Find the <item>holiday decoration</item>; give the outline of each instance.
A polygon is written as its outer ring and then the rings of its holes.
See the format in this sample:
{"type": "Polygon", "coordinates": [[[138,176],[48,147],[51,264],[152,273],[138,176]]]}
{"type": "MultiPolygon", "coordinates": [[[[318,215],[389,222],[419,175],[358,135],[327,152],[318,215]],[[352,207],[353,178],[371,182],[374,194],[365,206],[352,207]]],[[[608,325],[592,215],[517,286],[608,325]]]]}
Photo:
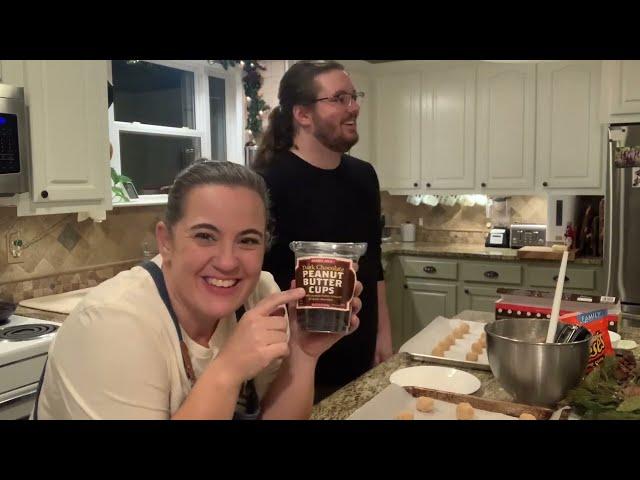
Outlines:
{"type": "Polygon", "coordinates": [[[251,133],[252,141],[256,141],[262,132],[262,124],[263,116],[271,109],[262,98],[259,92],[263,82],[263,78],[261,72],[267,69],[256,60],[210,60],[209,63],[219,63],[226,70],[230,67],[240,66],[243,70],[243,78],[242,78],[247,107],[247,113],[246,128],[251,133]]]}

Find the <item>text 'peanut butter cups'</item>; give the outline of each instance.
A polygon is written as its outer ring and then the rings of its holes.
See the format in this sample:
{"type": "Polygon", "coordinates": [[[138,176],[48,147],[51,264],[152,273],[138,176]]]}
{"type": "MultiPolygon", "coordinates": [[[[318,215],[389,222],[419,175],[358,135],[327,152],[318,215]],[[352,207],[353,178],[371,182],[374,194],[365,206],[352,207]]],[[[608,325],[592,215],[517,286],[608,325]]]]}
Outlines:
{"type": "Polygon", "coordinates": [[[309,242],[295,241],[290,243],[290,248],[295,254],[296,262],[295,273],[296,287],[305,288],[306,296],[297,302],[297,316],[300,327],[305,330],[314,332],[343,333],[348,331],[352,309],[352,303],[357,275],[354,266],[367,249],[367,243],[351,243],[309,242]]]}

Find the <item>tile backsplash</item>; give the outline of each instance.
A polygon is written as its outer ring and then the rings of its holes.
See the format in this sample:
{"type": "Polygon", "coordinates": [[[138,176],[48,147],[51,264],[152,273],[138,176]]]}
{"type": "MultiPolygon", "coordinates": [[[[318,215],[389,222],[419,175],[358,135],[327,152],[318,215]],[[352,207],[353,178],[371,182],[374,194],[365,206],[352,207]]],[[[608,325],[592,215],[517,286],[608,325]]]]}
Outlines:
{"type": "MultiPolygon", "coordinates": [[[[515,196],[509,197],[504,201],[495,201],[491,207],[477,205],[471,206],[462,206],[458,204],[451,206],[444,205],[440,203],[434,207],[423,204],[417,206],[407,203],[407,196],[393,196],[386,192],[381,192],[381,200],[382,212],[385,216],[386,226],[397,226],[407,221],[420,225],[418,220],[422,217],[423,226],[417,228],[416,240],[437,243],[451,243],[484,244],[486,234],[492,226],[503,225],[507,226],[511,223],[536,223],[547,224],[547,198],[540,196],[515,196]]],[[[398,235],[396,230],[393,235],[398,235]]]]}
{"type": "Polygon", "coordinates": [[[147,206],[143,207],[120,207],[108,212],[106,220],[98,224],[90,220],[77,222],[77,214],[67,214],[21,217],[16,216],[15,208],[10,207],[0,208],[0,300],[17,302],[24,299],[92,286],[140,262],[145,254],[149,255],[157,251],[155,239],[155,226],[164,214],[164,206],[147,206]],[[9,251],[15,239],[21,240],[19,263],[14,263],[15,259],[9,251]]]}

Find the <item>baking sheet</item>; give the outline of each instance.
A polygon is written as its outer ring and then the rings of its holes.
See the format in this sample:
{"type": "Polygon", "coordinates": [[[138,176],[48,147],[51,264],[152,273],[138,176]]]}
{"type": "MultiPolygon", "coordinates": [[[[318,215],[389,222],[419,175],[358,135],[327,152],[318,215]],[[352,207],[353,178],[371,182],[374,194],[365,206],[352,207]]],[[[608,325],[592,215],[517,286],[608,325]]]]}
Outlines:
{"type": "Polygon", "coordinates": [[[439,364],[486,370],[490,371],[486,348],[480,354],[477,361],[469,361],[464,357],[471,349],[471,345],[479,339],[484,330],[486,323],[438,316],[430,324],[401,346],[399,351],[409,353],[413,358],[439,364]],[[461,323],[465,323],[469,325],[471,331],[460,338],[445,352],[444,357],[435,356],[431,353],[434,348],[461,323]]]}
{"type": "MultiPolygon", "coordinates": [[[[431,412],[425,413],[417,411],[415,407],[416,399],[403,388],[393,384],[391,384],[348,417],[347,420],[394,420],[396,415],[404,411],[413,411],[415,420],[457,420],[456,411],[457,404],[434,399],[434,408],[431,412]]],[[[518,420],[518,418],[500,413],[475,409],[474,420],[518,420]]]]}

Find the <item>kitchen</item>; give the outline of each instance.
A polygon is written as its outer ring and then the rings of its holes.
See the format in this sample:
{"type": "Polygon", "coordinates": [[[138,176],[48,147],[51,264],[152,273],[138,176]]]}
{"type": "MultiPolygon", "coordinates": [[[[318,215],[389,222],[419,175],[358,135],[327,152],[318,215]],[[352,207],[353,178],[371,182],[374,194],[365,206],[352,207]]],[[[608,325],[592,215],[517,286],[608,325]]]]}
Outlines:
{"type": "MultiPolygon", "coordinates": [[[[381,182],[383,212],[392,237],[401,240],[399,229],[408,220],[416,225],[416,242],[385,243],[388,288],[395,350],[438,315],[452,318],[464,310],[485,310],[495,303],[497,286],[553,289],[559,261],[519,261],[515,250],[484,245],[488,229],[523,224],[548,225],[554,195],[597,198],[607,196],[606,124],[634,121],[633,89],[639,84],[635,62],[423,62],[376,62],[344,61],[358,87],[368,93],[359,117],[360,141],[350,153],[373,163],[381,182]],[[438,271],[404,279],[408,254],[438,271]],[[479,281],[474,275],[488,265],[500,276],[491,282],[479,281]],[[411,285],[409,301],[405,301],[405,284],[411,285]],[[485,199],[468,199],[467,195],[483,195],[485,199]],[[445,243],[456,251],[442,251],[445,243]]],[[[65,62],[75,78],[86,78],[86,85],[67,84],[64,69],[44,71],[41,62],[2,61],[2,83],[32,88],[30,110],[33,176],[29,190],[3,200],[2,225],[6,240],[7,266],[1,278],[4,299],[15,302],[91,287],[156,253],[152,229],[162,214],[164,178],[140,178],[131,160],[150,147],[149,138],[181,138],[168,148],[180,148],[183,157],[159,160],[175,166],[201,154],[243,162],[243,145],[251,139],[241,123],[247,101],[239,86],[240,71],[202,62],[186,66],[177,62],[161,62],[165,68],[187,67],[194,75],[190,84],[182,73],[176,81],[184,92],[209,83],[209,113],[200,99],[182,112],[181,125],[206,125],[205,131],[132,118],[109,109],[109,118],[100,115],[100,104],[109,102],[103,84],[141,63],[108,65],[97,62],[65,62]],[[47,74],[52,76],[48,88],[72,98],[83,88],[92,99],[92,122],[80,122],[71,107],[48,121],[60,103],[28,83],[47,74]],[[110,167],[132,178],[140,197],[123,203],[111,195],[110,167]],[[71,130],[86,147],[97,167],[90,169],[80,151],[68,154],[65,141],[46,143],[51,130],[68,139],[71,130]],[[103,160],[109,141],[114,147],[110,166],[103,160]],[[105,149],[95,148],[96,131],[105,149]]],[[[601,255],[583,255],[570,263],[567,290],[577,281],[577,293],[605,293],[608,273],[601,255]]],[[[276,105],[275,91],[289,61],[265,61],[263,94],[267,104],[276,105]]],[[[136,105],[134,92],[140,93],[140,76],[131,75],[129,105],[136,105]]]]}

